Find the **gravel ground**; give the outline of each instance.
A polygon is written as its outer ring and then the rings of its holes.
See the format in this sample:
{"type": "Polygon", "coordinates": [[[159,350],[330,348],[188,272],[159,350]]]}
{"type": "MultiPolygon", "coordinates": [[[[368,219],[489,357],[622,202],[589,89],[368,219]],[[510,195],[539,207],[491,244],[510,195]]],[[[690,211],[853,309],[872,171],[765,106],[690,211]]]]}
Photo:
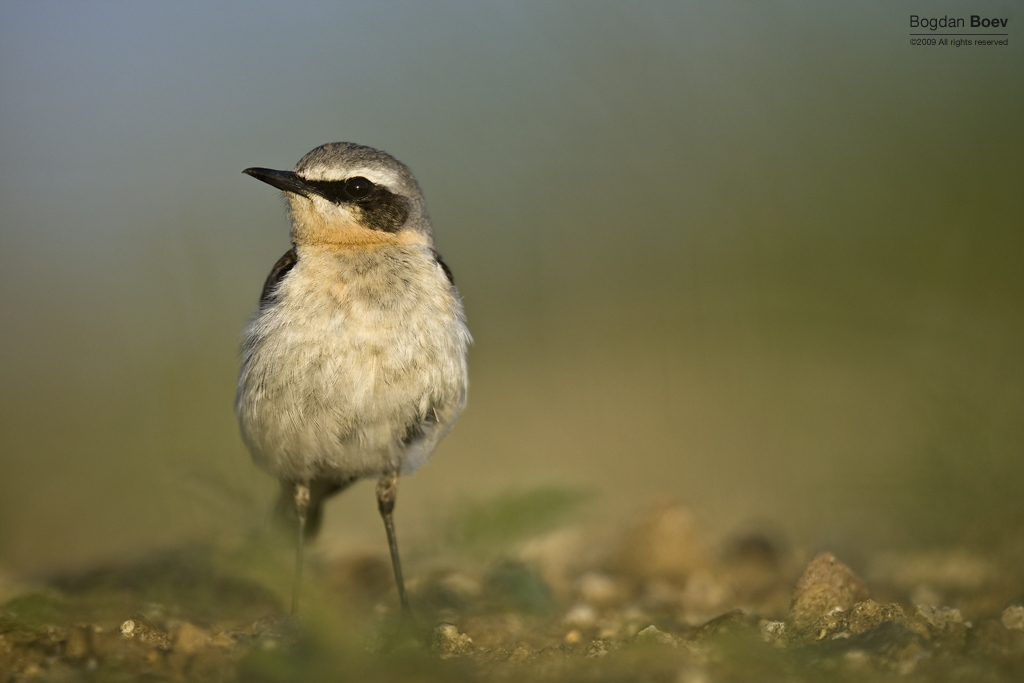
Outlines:
{"type": "Polygon", "coordinates": [[[285,592],[270,588],[288,580],[251,559],[267,549],[258,543],[230,553],[203,548],[185,549],[125,566],[102,568],[27,585],[0,578],[0,681],[222,681],[374,680],[529,681],[668,681],[688,683],[727,681],[1024,681],[1024,551],[1016,544],[982,553],[961,548],[868,555],[858,560],[859,575],[828,551],[812,556],[785,549],[770,536],[754,533],[711,545],[685,507],[666,505],[652,509],[628,531],[618,536],[564,527],[525,539],[486,559],[455,554],[450,566],[410,566],[409,588],[416,615],[415,624],[398,620],[389,567],[385,556],[352,556],[311,562],[301,619],[287,616],[285,592]]]}

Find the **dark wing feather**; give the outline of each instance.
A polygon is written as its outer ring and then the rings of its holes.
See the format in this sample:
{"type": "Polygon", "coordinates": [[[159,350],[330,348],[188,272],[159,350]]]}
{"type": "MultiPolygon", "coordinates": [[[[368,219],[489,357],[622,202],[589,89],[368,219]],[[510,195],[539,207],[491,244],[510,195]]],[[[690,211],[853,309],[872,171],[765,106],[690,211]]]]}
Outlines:
{"type": "Polygon", "coordinates": [[[261,308],[271,302],[274,290],[277,285],[297,263],[297,253],[294,245],[290,250],[283,255],[275,264],[265,281],[262,292],[260,302],[261,308]]]}
{"type": "Polygon", "coordinates": [[[431,252],[435,260],[440,266],[445,274],[451,285],[455,285],[454,280],[452,273],[450,269],[442,259],[441,255],[435,250],[431,248],[431,252]]]}

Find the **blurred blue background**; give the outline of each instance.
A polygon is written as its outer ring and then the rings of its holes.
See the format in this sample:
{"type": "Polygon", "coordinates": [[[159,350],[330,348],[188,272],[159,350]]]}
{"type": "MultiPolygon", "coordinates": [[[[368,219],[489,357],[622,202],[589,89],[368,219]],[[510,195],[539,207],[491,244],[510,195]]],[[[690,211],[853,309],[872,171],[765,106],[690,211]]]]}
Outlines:
{"type": "MultiPolygon", "coordinates": [[[[263,519],[276,486],[250,464],[232,415],[239,336],[270,266],[289,247],[284,205],[271,189],[240,173],[247,166],[288,168],[319,143],[349,140],[385,149],[412,167],[426,193],[438,243],[462,291],[474,337],[469,407],[432,462],[402,484],[398,516],[405,543],[427,534],[452,501],[551,483],[596,491],[590,514],[613,525],[661,498],[688,502],[715,533],[768,519],[799,542],[861,545],[992,542],[1023,527],[1024,431],[1024,59],[1012,27],[1009,47],[911,47],[907,3],[329,2],[64,2],[4,0],[0,13],[0,563],[17,570],[56,568],[133,555],[190,538],[240,534],[263,519]]],[[[329,504],[325,544],[383,550],[383,537],[368,483],[329,504]]],[[[1017,21],[1017,3],[994,2],[968,8],[1017,21]]],[[[931,15],[969,12],[949,3],[928,8],[931,15]]]]}

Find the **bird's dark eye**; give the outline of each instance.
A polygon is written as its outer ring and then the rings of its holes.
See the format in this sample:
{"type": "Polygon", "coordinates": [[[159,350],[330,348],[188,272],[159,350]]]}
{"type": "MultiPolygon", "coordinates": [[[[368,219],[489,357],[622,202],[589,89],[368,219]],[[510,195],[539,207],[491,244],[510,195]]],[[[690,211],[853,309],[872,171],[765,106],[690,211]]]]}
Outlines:
{"type": "Polygon", "coordinates": [[[353,199],[361,199],[366,197],[374,190],[374,184],[364,177],[359,176],[344,180],[346,193],[353,199]]]}

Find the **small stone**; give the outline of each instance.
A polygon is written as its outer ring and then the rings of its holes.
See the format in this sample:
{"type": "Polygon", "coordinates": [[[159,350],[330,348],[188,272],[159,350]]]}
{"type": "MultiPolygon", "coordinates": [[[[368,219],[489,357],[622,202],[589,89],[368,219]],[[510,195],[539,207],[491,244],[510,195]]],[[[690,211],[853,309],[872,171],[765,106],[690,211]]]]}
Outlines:
{"type": "Polygon", "coordinates": [[[639,643],[666,645],[676,648],[677,644],[675,639],[671,635],[661,631],[654,625],[650,625],[636,634],[636,641],[639,643]]]}
{"type": "Polygon", "coordinates": [[[432,647],[443,659],[470,652],[472,648],[472,640],[468,635],[461,633],[455,625],[448,623],[444,623],[437,626],[433,631],[432,647]]]}
{"type": "Polygon", "coordinates": [[[767,621],[761,625],[760,630],[761,637],[763,641],[774,645],[781,646],[785,644],[786,636],[786,626],[784,622],[780,621],[767,621]]]}
{"type": "Polygon", "coordinates": [[[926,627],[919,622],[908,618],[900,605],[894,603],[889,605],[882,605],[869,599],[855,605],[844,615],[846,630],[853,634],[859,634],[874,628],[885,622],[892,622],[906,628],[917,635],[925,638],[929,635],[926,627]]]}
{"type": "Polygon", "coordinates": [[[599,658],[607,655],[608,651],[603,640],[599,639],[593,641],[587,649],[585,657],[589,658],[599,658]]]}
{"type": "Polygon", "coordinates": [[[602,573],[596,572],[588,572],[579,579],[577,586],[579,593],[585,602],[595,605],[602,606],[609,605],[621,601],[624,591],[613,579],[602,573]]]}
{"type": "Polygon", "coordinates": [[[931,647],[956,652],[961,651],[966,643],[970,627],[970,623],[965,623],[959,609],[942,606],[917,605],[914,616],[918,623],[924,623],[931,635],[931,647]]]}
{"type": "Polygon", "coordinates": [[[1020,630],[1024,631],[1024,606],[1018,605],[1014,605],[1005,609],[1001,616],[1001,622],[1004,627],[1009,630],[1020,630]]]}
{"type": "Polygon", "coordinates": [[[518,663],[527,660],[531,655],[530,651],[527,647],[520,645],[513,651],[506,661],[510,663],[518,663]]]}
{"type": "Polygon", "coordinates": [[[858,603],[846,611],[836,610],[830,612],[798,632],[794,633],[791,640],[805,643],[848,638],[873,631],[880,633],[896,633],[892,629],[909,632],[915,638],[926,639],[930,637],[927,621],[921,617],[909,618],[898,604],[883,605],[869,599],[858,603]]]}
{"type": "Polygon", "coordinates": [[[589,628],[595,625],[597,618],[597,614],[592,606],[585,604],[578,604],[571,608],[563,618],[563,624],[575,629],[584,628],[589,628]]]}
{"type": "Polygon", "coordinates": [[[623,573],[645,579],[661,578],[677,580],[683,580],[695,570],[707,568],[710,564],[710,551],[699,529],[696,517],[690,509],[679,505],[661,505],[651,510],[631,532],[626,535],[618,552],[617,564],[623,573]]]}
{"type": "Polygon", "coordinates": [[[798,581],[795,587],[791,606],[787,621],[797,630],[803,629],[831,612],[848,610],[857,603],[867,599],[869,594],[866,586],[847,566],[840,562],[830,553],[821,553],[811,561],[798,581]]]}
{"type": "Polygon", "coordinates": [[[938,630],[944,629],[948,623],[963,623],[963,617],[958,609],[943,606],[923,605],[917,605],[916,610],[916,615],[924,620],[932,627],[938,630]]]}
{"type": "Polygon", "coordinates": [[[204,630],[186,621],[180,626],[175,637],[173,645],[173,651],[186,655],[191,655],[204,648],[210,643],[210,638],[208,633],[204,630]]]}
{"type": "Polygon", "coordinates": [[[141,615],[137,615],[121,624],[120,630],[122,637],[126,639],[134,639],[154,646],[160,649],[166,650],[170,648],[170,638],[168,634],[157,628],[141,615]]]}

